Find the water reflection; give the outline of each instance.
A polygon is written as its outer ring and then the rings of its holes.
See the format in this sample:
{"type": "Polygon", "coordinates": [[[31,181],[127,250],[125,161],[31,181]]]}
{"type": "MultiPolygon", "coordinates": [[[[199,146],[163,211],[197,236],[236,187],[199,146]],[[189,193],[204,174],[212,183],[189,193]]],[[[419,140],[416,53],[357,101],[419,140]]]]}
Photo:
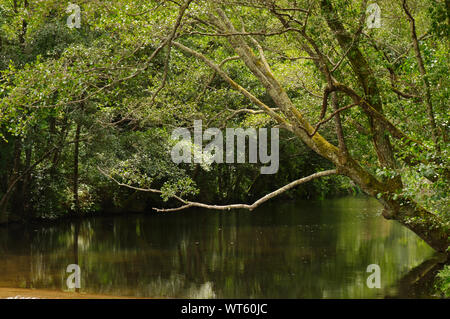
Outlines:
{"type": "Polygon", "coordinates": [[[67,264],[78,263],[82,269],[81,291],[91,293],[151,297],[228,298],[361,298],[384,297],[388,286],[390,296],[402,293],[395,290],[397,281],[411,269],[432,256],[432,250],[412,233],[394,222],[384,220],[380,215],[380,207],[376,201],[364,198],[345,198],[318,202],[301,201],[269,204],[253,212],[223,212],[196,210],[168,214],[154,213],[116,217],[104,217],[37,228],[12,226],[0,230],[0,287],[27,287],[66,290],[67,264]],[[381,268],[381,289],[369,289],[366,285],[366,266],[377,263],[381,268]]]}

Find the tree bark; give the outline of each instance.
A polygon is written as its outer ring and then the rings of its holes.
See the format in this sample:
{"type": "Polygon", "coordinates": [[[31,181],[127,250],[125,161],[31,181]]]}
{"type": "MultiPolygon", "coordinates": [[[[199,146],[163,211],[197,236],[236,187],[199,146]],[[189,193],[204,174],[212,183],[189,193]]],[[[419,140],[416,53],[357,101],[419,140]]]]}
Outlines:
{"type": "Polygon", "coordinates": [[[80,140],[79,142],[81,128],[81,124],[77,124],[76,129],[75,135],[74,152],[74,161],[73,182],[73,190],[75,213],[76,214],[78,215],[80,211],[80,207],[78,191],[79,185],[79,150],[80,140]]]}
{"type": "MultiPolygon", "coordinates": [[[[332,5],[330,0],[321,0],[321,4],[322,13],[329,27],[333,32],[343,52],[349,51],[346,56],[349,60],[363,90],[371,106],[382,115],[383,113],[383,107],[377,82],[369,63],[356,45],[354,45],[352,36],[344,27],[332,5]]],[[[395,168],[395,164],[392,146],[383,124],[379,119],[367,114],[372,133],[374,146],[381,166],[389,168],[395,168]]],[[[401,183],[398,180],[396,182],[401,183]]]]}

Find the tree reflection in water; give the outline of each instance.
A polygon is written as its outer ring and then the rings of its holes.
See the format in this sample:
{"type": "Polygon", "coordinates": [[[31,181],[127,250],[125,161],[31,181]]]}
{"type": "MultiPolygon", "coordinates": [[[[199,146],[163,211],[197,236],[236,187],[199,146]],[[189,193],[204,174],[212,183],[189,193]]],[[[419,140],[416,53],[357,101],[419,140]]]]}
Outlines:
{"type": "MultiPolygon", "coordinates": [[[[269,204],[251,212],[222,212],[198,210],[164,214],[151,212],[145,215],[92,218],[36,228],[11,225],[0,232],[0,287],[26,287],[67,290],[66,281],[68,275],[65,271],[68,264],[77,263],[81,268],[81,291],[102,294],[154,297],[223,298],[345,298],[401,297],[407,294],[407,289],[396,289],[401,278],[411,270],[432,256],[432,250],[409,230],[379,216],[381,208],[375,200],[363,198],[344,198],[317,202],[301,201],[269,204]],[[366,285],[366,269],[369,264],[378,264],[381,268],[381,289],[369,289],[366,285]]],[[[415,297],[429,297],[429,290],[417,291],[415,297]]]]}

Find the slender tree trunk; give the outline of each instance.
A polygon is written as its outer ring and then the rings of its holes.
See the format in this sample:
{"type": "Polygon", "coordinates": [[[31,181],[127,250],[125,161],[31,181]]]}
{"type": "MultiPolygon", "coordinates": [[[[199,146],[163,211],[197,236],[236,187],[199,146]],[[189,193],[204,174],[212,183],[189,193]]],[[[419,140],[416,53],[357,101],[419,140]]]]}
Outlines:
{"type": "Polygon", "coordinates": [[[15,187],[18,180],[17,180],[20,175],[21,160],[22,146],[22,142],[20,137],[15,138],[14,146],[13,165],[12,172],[8,180],[7,189],[0,201],[0,223],[4,223],[8,222],[7,206],[11,195],[15,187]]]}
{"type": "Polygon", "coordinates": [[[74,198],[75,214],[79,214],[80,210],[79,197],[78,193],[79,183],[79,149],[80,143],[79,141],[81,128],[81,124],[77,124],[76,129],[75,137],[74,150],[74,161],[73,182],[73,194],[74,198]]]}
{"type": "MultiPolygon", "coordinates": [[[[19,33],[19,34],[18,38],[23,50],[25,49],[25,38],[27,31],[28,27],[28,23],[25,18],[22,21],[22,27],[19,33]]],[[[29,5],[27,0],[24,0],[24,9],[28,10],[29,5]]],[[[18,13],[17,8],[17,4],[15,0],[14,3],[15,12],[18,13]]]]}
{"type": "MultiPolygon", "coordinates": [[[[50,171],[51,176],[55,175],[57,171],[57,166],[59,162],[61,154],[63,151],[63,147],[61,147],[56,150],[52,158],[52,165],[50,171]]],[[[69,130],[68,120],[67,117],[64,117],[61,130],[59,134],[59,140],[61,141],[61,145],[63,145],[66,140],[69,130]]]]}
{"type": "MultiPolygon", "coordinates": [[[[345,164],[346,159],[348,156],[348,150],[346,145],[342,126],[340,113],[339,113],[334,117],[336,134],[337,135],[339,148],[340,156],[340,163],[345,164]]],[[[336,112],[339,108],[338,98],[336,92],[332,92],[331,95],[333,108],[336,112]]]]}
{"type": "Polygon", "coordinates": [[[437,149],[440,153],[439,139],[439,135],[435,119],[432,101],[431,90],[421,52],[420,50],[418,38],[416,32],[415,20],[409,10],[407,4],[406,0],[403,0],[403,8],[406,14],[410,24],[412,42],[419,71],[421,75],[425,94],[425,99],[426,109],[428,117],[430,124],[433,142],[435,143],[437,149]]]}
{"type": "Polygon", "coordinates": [[[21,173],[18,173],[12,176],[11,180],[8,185],[8,188],[3,196],[0,201],[0,223],[4,223],[8,221],[7,214],[6,215],[7,204],[10,196],[14,190],[17,183],[21,181],[26,175],[40,163],[48,157],[58,147],[53,147],[45,153],[35,162],[21,173]]]}
{"type": "Polygon", "coordinates": [[[27,145],[25,149],[25,168],[27,171],[23,179],[22,188],[22,192],[21,196],[23,200],[22,205],[22,213],[24,218],[27,219],[30,217],[28,213],[29,213],[30,203],[30,192],[31,174],[31,170],[29,169],[31,165],[32,153],[33,148],[32,147],[31,141],[29,138],[27,145]]]}

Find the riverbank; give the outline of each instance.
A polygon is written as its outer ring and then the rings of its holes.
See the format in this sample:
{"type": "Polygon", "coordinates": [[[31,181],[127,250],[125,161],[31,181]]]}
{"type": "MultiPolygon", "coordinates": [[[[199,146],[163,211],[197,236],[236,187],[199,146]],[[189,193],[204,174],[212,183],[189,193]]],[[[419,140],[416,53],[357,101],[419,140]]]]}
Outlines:
{"type": "Polygon", "coordinates": [[[4,288],[0,287],[0,299],[136,299],[135,297],[117,296],[84,293],[68,292],[52,290],[38,289],[12,288],[4,288]]]}

